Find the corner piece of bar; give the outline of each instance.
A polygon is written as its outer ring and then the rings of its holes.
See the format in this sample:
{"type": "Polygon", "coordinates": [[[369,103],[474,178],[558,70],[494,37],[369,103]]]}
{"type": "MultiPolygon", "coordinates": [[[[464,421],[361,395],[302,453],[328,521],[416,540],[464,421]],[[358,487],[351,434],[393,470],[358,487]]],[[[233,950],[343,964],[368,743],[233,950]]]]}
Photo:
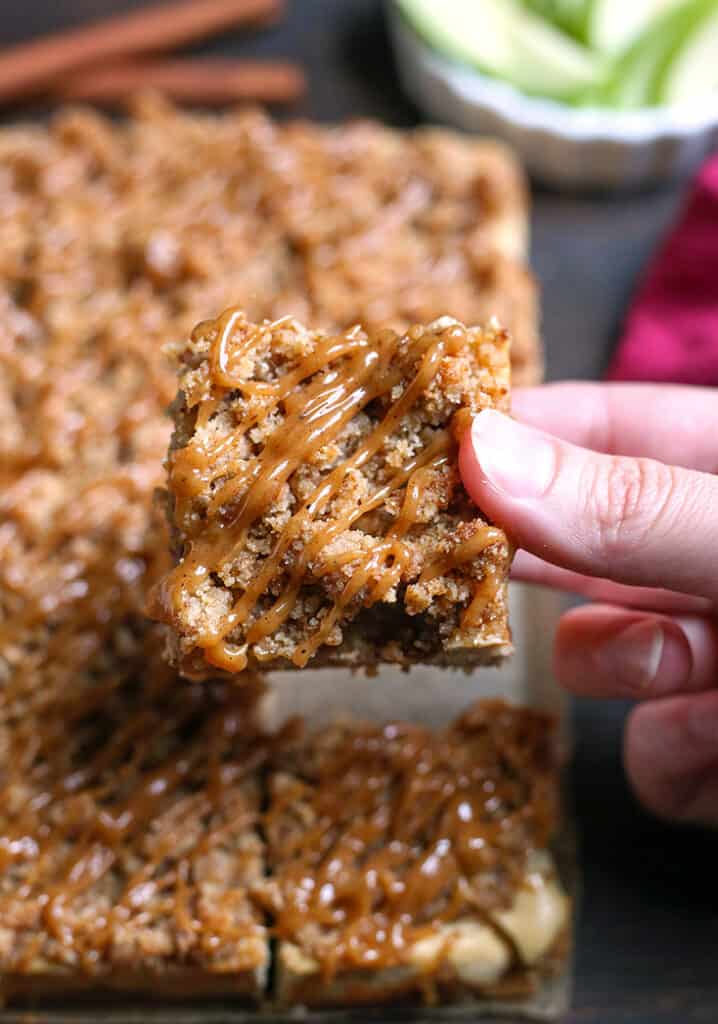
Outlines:
{"type": "Polygon", "coordinates": [[[258,687],[192,685],[161,672],[119,684],[112,675],[68,699],[55,715],[33,716],[6,735],[0,808],[0,1002],[16,1005],[47,1000],[121,998],[195,999],[225,995],[255,1004],[262,998],[269,966],[269,939],[263,917],[251,899],[251,890],[264,876],[264,844],[258,828],[262,796],[261,770],[287,735],[262,732],[258,687]]]}
{"type": "Polygon", "coordinates": [[[570,903],[551,851],[558,829],[559,798],[554,722],[546,715],[496,701],[477,702],[452,724],[436,731],[401,721],[379,725],[352,720],[330,724],[296,744],[288,743],[272,766],[264,825],[269,873],[259,891],[273,917],[277,944],[274,975],[276,1000],[282,1005],[345,1006],[422,999],[431,1003],[529,998],[561,971],[570,932],[570,903]]]}
{"type": "Polygon", "coordinates": [[[173,626],[172,652],[184,675],[198,677],[253,668],[320,666],[370,667],[383,663],[475,666],[499,661],[512,650],[507,613],[507,582],[512,552],[504,532],[486,519],[466,495],[458,471],[458,442],[474,414],[486,408],[509,409],[509,337],[496,323],[486,328],[466,327],[449,316],[399,334],[388,328],[370,333],[358,325],[339,335],[310,330],[291,317],[254,324],[238,309],[229,309],[216,321],[203,322],[177,351],[181,366],[180,391],[174,406],[175,430],[168,458],[168,506],[178,561],[153,594],[152,614],[173,626]]]}

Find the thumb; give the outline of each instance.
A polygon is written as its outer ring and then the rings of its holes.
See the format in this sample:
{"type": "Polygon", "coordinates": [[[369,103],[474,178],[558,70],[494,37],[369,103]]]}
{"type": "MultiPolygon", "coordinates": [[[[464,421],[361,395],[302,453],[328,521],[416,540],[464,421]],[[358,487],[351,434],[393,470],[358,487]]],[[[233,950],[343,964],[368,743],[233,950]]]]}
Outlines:
{"type": "Polygon", "coordinates": [[[474,501],[522,547],[548,561],[583,574],[610,578],[619,582],[672,589],[716,599],[718,595],[718,477],[669,466],[657,461],[597,454],[521,424],[494,410],[481,411],[461,443],[460,466],[465,487],[474,501]]]}

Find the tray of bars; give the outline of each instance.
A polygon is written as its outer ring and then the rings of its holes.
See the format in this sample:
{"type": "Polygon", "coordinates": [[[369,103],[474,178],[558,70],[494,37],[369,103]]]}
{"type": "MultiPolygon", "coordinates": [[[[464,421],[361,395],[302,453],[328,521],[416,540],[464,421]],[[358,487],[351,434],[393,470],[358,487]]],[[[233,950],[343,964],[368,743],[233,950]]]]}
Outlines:
{"type": "Polygon", "coordinates": [[[3,482],[0,553],[0,986],[7,1020],[38,1007],[43,1017],[198,1020],[360,1013],[501,1015],[553,1019],[565,1008],[570,974],[571,855],[559,788],[566,746],[545,649],[556,610],[550,599],[513,591],[513,642],[507,620],[508,540],[466,503],[455,467],[459,428],[482,407],[508,408],[509,352],[514,381],[538,380],[541,365],[534,286],[525,267],[526,205],[521,174],[504,148],[429,128],[403,134],[366,121],[344,126],[276,125],[262,114],[188,115],[146,98],[129,121],[113,124],[88,111],[64,111],[47,127],[13,127],[0,134],[0,204],[9,212],[0,257],[3,482]]]}
{"type": "MultiPolygon", "coordinates": [[[[565,1007],[571,923],[572,859],[559,786],[566,745],[544,691],[525,682],[524,669],[539,670],[540,645],[526,664],[469,676],[452,669],[381,670],[373,679],[333,669],[281,673],[268,682],[180,682],[147,654],[152,676],[112,674],[66,701],[53,718],[17,725],[11,753],[16,760],[3,814],[2,952],[14,966],[2,979],[9,1020],[30,1006],[57,1015],[106,1013],[109,998],[118,1020],[146,1010],[162,1018],[169,1001],[202,1020],[206,1009],[238,1019],[303,1006],[323,1015],[343,1007],[453,1007],[455,1012],[519,1012],[547,1020],[565,1007]]],[[[548,628],[554,611],[518,593],[513,608],[520,657],[524,638],[548,628]]]]}

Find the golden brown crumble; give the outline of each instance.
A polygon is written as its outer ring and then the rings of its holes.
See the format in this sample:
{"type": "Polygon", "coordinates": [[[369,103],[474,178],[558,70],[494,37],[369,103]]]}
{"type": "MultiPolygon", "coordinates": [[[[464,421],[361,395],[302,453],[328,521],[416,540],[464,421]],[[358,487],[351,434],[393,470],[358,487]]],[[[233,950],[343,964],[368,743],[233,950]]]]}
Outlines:
{"type": "Polygon", "coordinates": [[[449,313],[467,323],[483,323],[494,313],[512,330],[514,382],[536,378],[540,368],[534,287],[522,263],[526,230],[525,189],[513,158],[499,145],[432,129],[401,133],[367,121],[329,128],[305,123],[278,125],[257,111],[215,117],[182,113],[155,99],[143,99],[130,120],[117,124],[85,110],[64,110],[49,125],[6,128],[0,134],[0,208],[4,211],[0,252],[0,518],[0,722],[106,672],[106,650],[123,649],[142,631],[145,590],[166,567],[161,518],[151,514],[151,494],[159,481],[170,428],[163,413],[175,390],[174,373],[161,353],[164,344],[185,338],[197,322],[238,301],[252,319],[297,314],[314,327],[344,328],[359,320],[372,330],[386,321],[399,329],[449,313]]]}
{"type": "Polygon", "coordinates": [[[274,918],[273,932],[279,937],[279,987],[285,998],[321,1003],[380,998],[418,989],[428,995],[433,983],[484,985],[518,974],[528,986],[540,960],[547,970],[552,950],[566,926],[565,902],[547,851],[557,828],[558,801],[553,726],[545,715],[493,701],[478,702],[445,729],[434,731],[404,722],[332,724],[280,751],[269,777],[269,805],[264,817],[269,875],[259,891],[274,918]],[[516,929],[517,907],[526,896],[527,877],[534,873],[542,879],[545,935],[530,949],[524,938],[536,909],[526,902],[526,918],[516,929]],[[475,963],[466,965],[453,944],[459,938],[475,963]]]}
{"type": "Polygon", "coordinates": [[[552,949],[564,918],[547,919],[540,905],[522,910],[525,953],[512,945],[513,921],[530,877],[540,876],[565,916],[565,901],[549,852],[558,823],[553,721],[547,716],[494,701],[478,702],[451,725],[436,731],[399,721],[383,725],[344,720],[312,732],[298,719],[271,733],[262,727],[262,686],[181,684],[159,666],[151,680],[114,681],[63,707],[61,716],[26,723],[11,736],[0,778],[0,994],[6,998],[108,988],[181,996],[232,992],[260,999],[267,994],[270,934],[281,940],[274,998],[283,999],[288,967],[312,961],[311,998],[320,998],[360,969],[380,990],[387,973],[422,958],[407,988],[426,994],[431,978],[443,983],[457,965],[445,937],[483,938],[470,989],[482,991],[482,978],[520,975],[525,985],[554,966],[538,949],[552,949]],[[423,953],[439,937],[441,942],[427,959],[423,953]]]}
{"type": "Polygon", "coordinates": [[[474,414],[486,407],[509,408],[509,337],[498,328],[467,328],[449,317],[399,334],[388,329],[370,333],[357,326],[337,335],[308,330],[292,317],[254,325],[241,310],[229,308],[217,321],[204,322],[177,351],[181,363],[180,392],[175,406],[176,430],[169,456],[169,509],[180,561],[155,592],[154,612],[175,629],[177,663],[190,676],[269,665],[350,664],[495,661],[509,650],[506,592],[510,553],[505,534],[485,521],[459,482],[457,440],[474,414]]]}
{"type": "Polygon", "coordinates": [[[79,980],[112,986],[115,973],[125,978],[125,988],[151,990],[148,976],[212,972],[235,990],[259,995],[269,959],[263,916],[249,899],[249,891],[265,874],[262,842],[257,831],[261,797],[260,772],[283,735],[263,736],[254,717],[249,690],[183,686],[155,659],[152,678],[120,682],[110,674],[91,691],[66,700],[57,714],[15,724],[0,776],[0,992],[10,995],[23,977],[52,978],[71,991],[79,980]]]}

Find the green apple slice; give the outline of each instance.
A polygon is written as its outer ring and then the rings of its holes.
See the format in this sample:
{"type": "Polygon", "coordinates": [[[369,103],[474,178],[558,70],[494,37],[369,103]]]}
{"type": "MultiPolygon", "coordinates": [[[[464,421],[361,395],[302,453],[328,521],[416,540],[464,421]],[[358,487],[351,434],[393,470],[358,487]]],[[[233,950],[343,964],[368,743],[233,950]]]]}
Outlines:
{"type": "Polygon", "coordinates": [[[604,84],[591,99],[601,104],[626,109],[633,109],[665,103],[665,81],[668,71],[681,52],[683,47],[710,12],[715,10],[716,0],[683,0],[680,4],[669,7],[645,29],[634,43],[615,62],[611,73],[604,84]]]}
{"type": "Polygon", "coordinates": [[[586,44],[588,12],[591,6],[591,0],[524,0],[525,5],[539,15],[545,18],[580,42],[586,44]]]}
{"type": "Polygon", "coordinates": [[[589,0],[588,9],[586,13],[586,44],[600,53],[616,55],[622,52],[666,10],[678,4],[681,0],[589,0]]]}
{"type": "Polygon", "coordinates": [[[673,46],[672,34],[660,24],[650,28],[639,36],[638,40],[618,59],[601,93],[601,99],[606,105],[629,109],[634,109],[653,105],[657,102],[658,82],[662,70],[668,59],[673,46]]]}
{"type": "Polygon", "coordinates": [[[398,0],[400,9],[419,33],[437,50],[488,73],[504,79],[525,92],[557,98],[568,98],[598,79],[600,63],[595,56],[539,16],[528,10],[516,0],[398,0]]]}
{"type": "Polygon", "coordinates": [[[709,7],[704,18],[693,30],[668,65],[660,86],[659,97],[661,102],[668,105],[678,105],[704,98],[718,92],[718,2],[713,2],[709,7]]]}

